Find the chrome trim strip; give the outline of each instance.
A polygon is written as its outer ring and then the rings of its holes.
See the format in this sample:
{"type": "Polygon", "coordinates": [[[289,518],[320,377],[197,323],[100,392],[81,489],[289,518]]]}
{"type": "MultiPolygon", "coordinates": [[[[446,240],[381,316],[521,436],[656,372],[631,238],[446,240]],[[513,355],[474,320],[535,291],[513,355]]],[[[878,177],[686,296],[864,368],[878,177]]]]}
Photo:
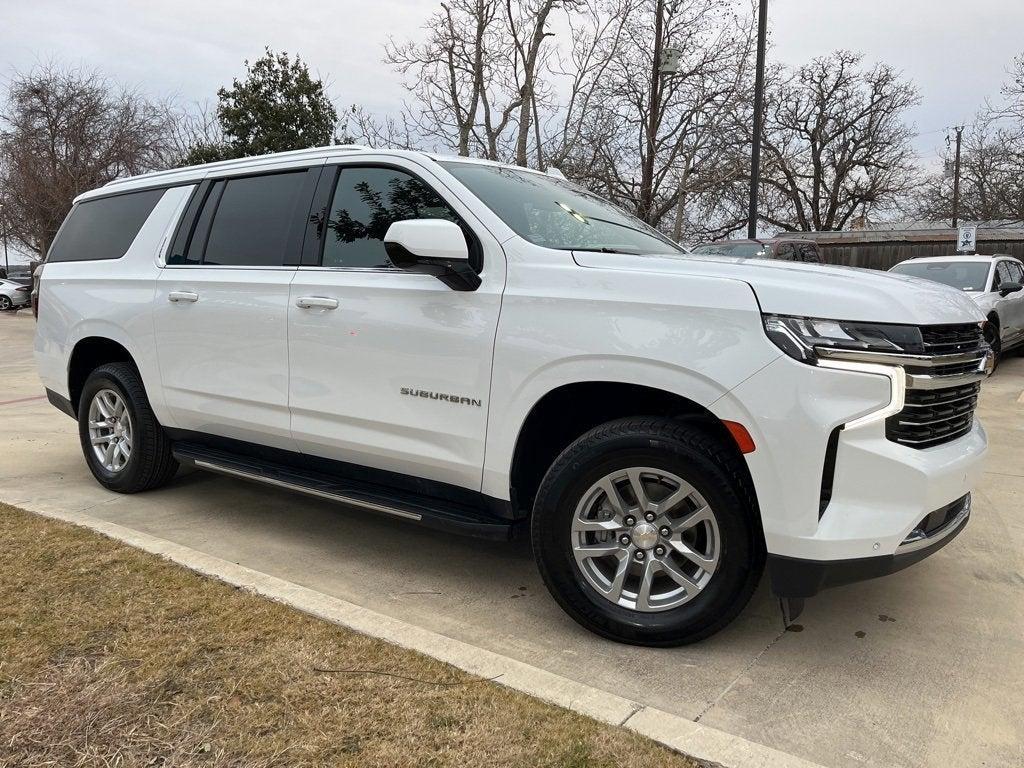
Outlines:
{"type": "Polygon", "coordinates": [[[930,535],[919,535],[915,537],[913,533],[897,547],[896,554],[901,554],[915,551],[936,543],[946,538],[957,529],[962,522],[970,515],[972,504],[972,496],[968,494],[959,513],[948,523],[937,531],[930,535]]]}
{"type": "Polygon", "coordinates": [[[897,421],[900,426],[930,426],[936,424],[951,424],[958,420],[973,418],[973,407],[972,409],[960,412],[952,415],[926,421],[902,420],[897,421]]]}
{"type": "Polygon", "coordinates": [[[309,488],[301,485],[235,469],[202,460],[196,459],[192,461],[196,467],[248,480],[252,480],[318,497],[327,499],[410,520],[419,521],[423,519],[421,515],[374,503],[353,498],[343,495],[309,488]]]}
{"type": "MultiPolygon", "coordinates": [[[[906,408],[925,408],[942,407],[952,405],[956,403],[971,399],[978,399],[978,392],[973,393],[967,394],[949,399],[936,400],[925,403],[917,403],[907,402],[905,405],[906,408]]],[[[971,407],[973,411],[974,406],[971,407]]]]}
{"type": "Polygon", "coordinates": [[[980,362],[984,360],[988,349],[983,347],[967,352],[949,354],[927,355],[917,355],[897,353],[887,353],[817,347],[814,349],[821,358],[893,365],[907,365],[917,367],[935,367],[960,363],[975,362],[980,362]]]}
{"type": "Polygon", "coordinates": [[[983,371],[978,371],[944,376],[907,374],[907,384],[909,388],[919,390],[929,390],[953,388],[986,380],[988,374],[983,371]]]}
{"type": "Polygon", "coordinates": [[[946,444],[969,434],[973,428],[974,423],[972,418],[970,422],[954,429],[939,435],[934,435],[928,438],[915,440],[901,437],[891,438],[889,439],[898,444],[910,446],[924,446],[929,443],[933,443],[936,445],[928,445],[925,447],[936,447],[946,444]]]}

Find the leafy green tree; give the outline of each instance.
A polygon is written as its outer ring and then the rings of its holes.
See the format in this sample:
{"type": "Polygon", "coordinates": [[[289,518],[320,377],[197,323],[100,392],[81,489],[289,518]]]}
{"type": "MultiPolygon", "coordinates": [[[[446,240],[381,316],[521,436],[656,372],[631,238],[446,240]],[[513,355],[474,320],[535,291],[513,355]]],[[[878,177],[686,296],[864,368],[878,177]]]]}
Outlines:
{"type": "Polygon", "coordinates": [[[221,159],[249,156],[332,144],[338,120],[336,109],[328,96],[323,81],[312,77],[306,64],[297,56],[293,62],[286,53],[276,54],[267,48],[264,56],[253,63],[245,62],[247,72],[244,80],[233,79],[232,87],[218,89],[217,120],[224,138],[220,141],[203,141],[193,145],[187,155],[186,163],[203,163],[221,159]]]}

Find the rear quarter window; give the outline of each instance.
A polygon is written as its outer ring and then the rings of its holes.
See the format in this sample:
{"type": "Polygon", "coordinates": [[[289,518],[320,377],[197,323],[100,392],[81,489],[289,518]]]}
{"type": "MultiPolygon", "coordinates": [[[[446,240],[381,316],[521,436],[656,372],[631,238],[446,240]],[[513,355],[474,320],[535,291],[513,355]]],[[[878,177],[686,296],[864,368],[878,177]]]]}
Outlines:
{"type": "Polygon", "coordinates": [[[75,205],[62,226],[47,258],[49,263],[62,262],[119,259],[124,255],[148,217],[164,193],[162,188],[85,201],[75,205]]]}

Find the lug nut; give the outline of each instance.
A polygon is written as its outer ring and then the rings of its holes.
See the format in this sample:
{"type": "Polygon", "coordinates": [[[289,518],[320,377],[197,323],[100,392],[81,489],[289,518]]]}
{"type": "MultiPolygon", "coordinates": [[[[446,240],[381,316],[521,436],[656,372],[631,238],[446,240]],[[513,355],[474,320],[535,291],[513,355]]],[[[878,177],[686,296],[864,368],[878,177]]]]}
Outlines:
{"type": "Polygon", "coordinates": [[[621,545],[628,546],[631,542],[631,538],[627,535],[622,535],[619,540],[621,545]]]}
{"type": "Polygon", "coordinates": [[[642,560],[645,559],[645,552],[642,550],[638,550],[635,554],[635,558],[638,560],[642,560]]]}
{"type": "Polygon", "coordinates": [[[664,555],[666,551],[664,546],[656,546],[654,551],[656,555],[660,557],[664,555]]]}
{"type": "Polygon", "coordinates": [[[666,526],[662,526],[659,531],[660,535],[667,538],[671,535],[671,530],[666,526]]]}
{"type": "Polygon", "coordinates": [[[636,522],[635,518],[631,516],[626,516],[628,517],[625,517],[624,521],[627,526],[633,526],[636,522]]]}
{"type": "Polygon", "coordinates": [[[645,516],[646,521],[649,522],[653,522],[655,519],[655,515],[652,513],[648,512],[645,516]]]}

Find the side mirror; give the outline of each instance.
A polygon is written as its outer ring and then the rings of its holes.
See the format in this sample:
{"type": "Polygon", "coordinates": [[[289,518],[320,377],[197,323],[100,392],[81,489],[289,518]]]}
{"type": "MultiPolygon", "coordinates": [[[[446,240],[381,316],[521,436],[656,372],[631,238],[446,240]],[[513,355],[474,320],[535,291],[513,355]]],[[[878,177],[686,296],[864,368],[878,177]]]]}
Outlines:
{"type": "Polygon", "coordinates": [[[435,276],[453,290],[466,291],[477,290],[482,280],[469,264],[469,253],[465,233],[456,223],[442,219],[400,220],[391,224],[385,235],[384,243],[387,254],[394,265],[401,269],[435,276]]]}
{"type": "Polygon", "coordinates": [[[1019,282],[1006,281],[1001,283],[998,287],[1000,295],[1004,297],[1008,295],[1022,290],[1024,286],[1019,282]]]}

